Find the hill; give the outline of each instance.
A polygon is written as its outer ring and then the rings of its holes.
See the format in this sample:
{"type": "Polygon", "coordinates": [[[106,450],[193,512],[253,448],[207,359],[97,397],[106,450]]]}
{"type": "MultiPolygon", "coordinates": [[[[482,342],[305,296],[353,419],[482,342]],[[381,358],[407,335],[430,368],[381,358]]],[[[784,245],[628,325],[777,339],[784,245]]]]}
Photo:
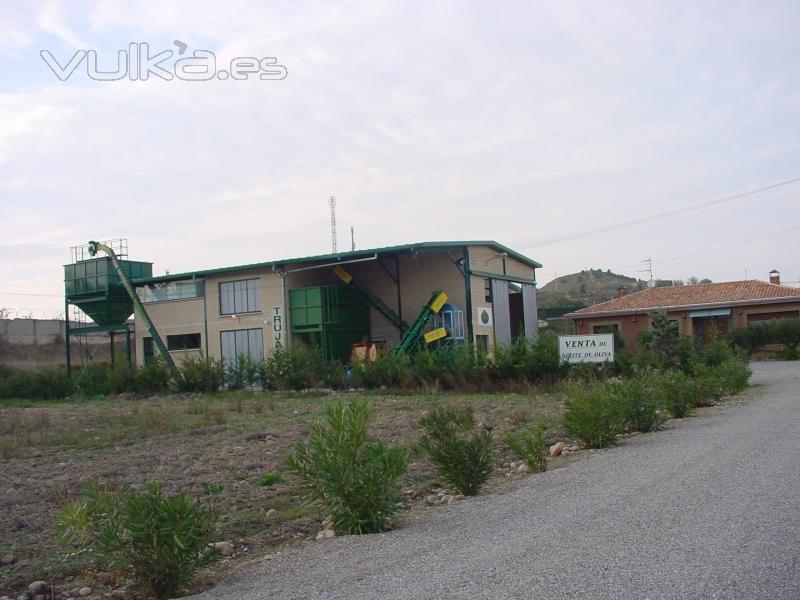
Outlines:
{"type": "Polygon", "coordinates": [[[616,297],[618,288],[625,287],[630,292],[641,290],[646,286],[645,282],[635,278],[598,269],[589,269],[576,273],[559,277],[550,282],[541,288],[538,295],[540,304],[543,308],[588,306],[609,300],[616,297]]]}

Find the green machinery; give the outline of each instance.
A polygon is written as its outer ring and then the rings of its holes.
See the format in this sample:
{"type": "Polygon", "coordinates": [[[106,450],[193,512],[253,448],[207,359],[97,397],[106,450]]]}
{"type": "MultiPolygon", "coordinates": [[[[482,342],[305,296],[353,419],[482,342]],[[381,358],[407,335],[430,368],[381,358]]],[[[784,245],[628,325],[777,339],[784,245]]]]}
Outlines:
{"type": "MultiPolygon", "coordinates": [[[[364,284],[357,281],[343,267],[337,266],[332,269],[345,286],[327,286],[295,289],[289,291],[290,311],[292,332],[299,335],[308,343],[320,347],[327,358],[336,358],[349,363],[352,344],[368,339],[370,333],[368,304],[372,306],[389,320],[401,332],[401,339],[394,353],[408,353],[414,350],[430,318],[440,312],[448,297],[442,292],[434,292],[413,323],[409,325],[364,284]]],[[[424,334],[424,339],[427,344],[447,337],[448,333],[444,328],[438,327],[424,334]]]]}
{"type": "Polygon", "coordinates": [[[92,241],[86,246],[73,247],[73,263],[64,266],[65,280],[65,306],[67,314],[66,357],[68,372],[71,368],[70,336],[108,332],[112,340],[112,361],[114,333],[121,332],[126,336],[128,360],[131,359],[131,336],[127,320],[135,312],[150,335],[164,360],[174,371],[175,365],[132,285],[131,280],[152,276],[152,263],[127,260],[127,240],[120,239],[104,243],[92,241]],[[70,304],[79,307],[95,324],[82,327],[70,327],[68,308],[70,304]],[[106,256],[96,256],[100,251],[106,256]]]}
{"type": "Polygon", "coordinates": [[[369,338],[369,308],[366,300],[351,288],[332,285],[294,289],[289,291],[290,319],[292,333],[299,335],[307,344],[319,347],[327,359],[337,358],[344,363],[349,362],[352,345],[369,338]]]}

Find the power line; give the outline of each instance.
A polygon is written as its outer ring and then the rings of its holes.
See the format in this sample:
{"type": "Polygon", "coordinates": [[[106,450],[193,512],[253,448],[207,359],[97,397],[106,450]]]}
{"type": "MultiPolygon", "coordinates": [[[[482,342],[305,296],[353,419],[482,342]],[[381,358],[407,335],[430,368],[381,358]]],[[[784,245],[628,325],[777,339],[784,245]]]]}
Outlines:
{"type": "Polygon", "coordinates": [[[586,230],[573,234],[561,236],[521,246],[521,249],[527,249],[569,241],[603,233],[631,227],[716,205],[765,192],[770,190],[800,182],[800,177],[794,178],[745,192],[723,197],[697,204],[679,208],[621,223],[586,230]]]}
{"type": "MultiPolygon", "coordinates": [[[[681,256],[663,259],[658,259],[659,264],[669,262],[673,262],[713,253],[729,249],[754,243],[789,233],[795,231],[800,230],[800,225],[769,234],[723,246],[697,252],[681,256]]],[[[620,269],[631,268],[642,265],[637,263],[618,267],[620,269]]]]}

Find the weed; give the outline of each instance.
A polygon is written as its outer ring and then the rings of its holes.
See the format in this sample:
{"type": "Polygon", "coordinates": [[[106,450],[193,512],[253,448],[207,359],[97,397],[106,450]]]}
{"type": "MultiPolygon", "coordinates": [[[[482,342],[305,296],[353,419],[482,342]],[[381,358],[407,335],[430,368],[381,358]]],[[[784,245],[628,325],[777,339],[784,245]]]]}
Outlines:
{"type": "Polygon", "coordinates": [[[543,425],[531,425],[518,431],[507,434],[505,440],[507,444],[517,456],[523,460],[532,473],[536,473],[545,471],[547,467],[547,449],[545,437],[546,429],[543,425]]]}
{"type": "Polygon", "coordinates": [[[284,482],[283,477],[279,473],[275,472],[267,472],[262,475],[259,480],[259,485],[265,487],[270,487],[284,482]]]}

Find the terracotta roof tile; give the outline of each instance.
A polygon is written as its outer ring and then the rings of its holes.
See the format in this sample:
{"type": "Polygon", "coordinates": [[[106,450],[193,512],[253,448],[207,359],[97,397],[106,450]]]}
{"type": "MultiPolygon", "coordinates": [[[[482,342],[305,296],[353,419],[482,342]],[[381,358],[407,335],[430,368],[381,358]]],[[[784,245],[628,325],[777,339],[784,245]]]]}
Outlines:
{"type": "Polygon", "coordinates": [[[749,301],[756,303],[766,303],[795,300],[800,302],[800,289],[754,280],[680,286],[651,288],[582,309],[565,315],[572,318],[624,313],[647,312],[661,308],[679,308],[700,307],[704,305],[745,304],[749,301]]]}

